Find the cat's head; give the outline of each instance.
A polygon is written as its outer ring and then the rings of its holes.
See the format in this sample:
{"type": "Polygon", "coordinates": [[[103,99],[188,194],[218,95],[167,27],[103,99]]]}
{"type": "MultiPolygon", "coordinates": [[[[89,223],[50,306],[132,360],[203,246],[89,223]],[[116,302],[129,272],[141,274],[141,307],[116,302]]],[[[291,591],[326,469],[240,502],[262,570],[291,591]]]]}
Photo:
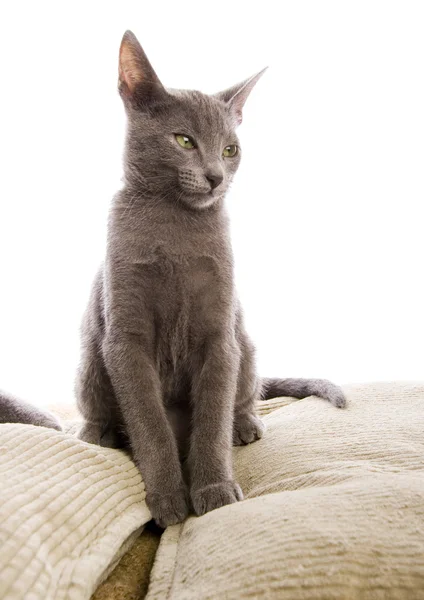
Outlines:
{"type": "Polygon", "coordinates": [[[128,115],[128,129],[125,159],[125,175],[127,183],[163,201],[179,203],[187,208],[199,210],[212,206],[224,196],[239,165],[241,154],[236,128],[241,123],[243,106],[250,92],[264,71],[243,82],[215,95],[207,95],[197,91],[176,90],[166,89],[161,83],[134,34],[127,30],[122,40],[119,59],[119,90],[128,115]]]}

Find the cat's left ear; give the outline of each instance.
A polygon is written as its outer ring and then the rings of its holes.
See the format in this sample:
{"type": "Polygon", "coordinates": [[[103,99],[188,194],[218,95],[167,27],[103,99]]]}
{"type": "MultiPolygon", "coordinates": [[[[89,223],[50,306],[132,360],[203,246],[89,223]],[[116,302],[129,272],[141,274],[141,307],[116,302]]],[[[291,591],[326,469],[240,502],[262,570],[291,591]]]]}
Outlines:
{"type": "Polygon", "coordinates": [[[166,95],[165,89],[154,70],[136,37],[131,31],[126,31],[123,37],[120,48],[119,57],[119,91],[124,103],[128,102],[138,107],[148,106],[149,104],[166,95]]]}
{"type": "Polygon", "coordinates": [[[240,125],[242,121],[242,110],[247,99],[257,82],[268,68],[266,67],[258,73],[244,81],[215,95],[218,98],[227,104],[234,116],[237,125],[240,125]]]}

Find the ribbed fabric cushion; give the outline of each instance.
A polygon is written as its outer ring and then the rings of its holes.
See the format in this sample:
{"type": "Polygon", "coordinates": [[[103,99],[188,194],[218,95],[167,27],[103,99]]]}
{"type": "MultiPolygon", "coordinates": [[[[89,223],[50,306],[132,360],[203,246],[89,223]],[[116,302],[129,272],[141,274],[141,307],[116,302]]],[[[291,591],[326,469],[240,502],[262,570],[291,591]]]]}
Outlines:
{"type": "Polygon", "coordinates": [[[276,400],[260,405],[268,428],[262,440],[246,447],[235,449],[236,473],[247,499],[243,502],[218,509],[200,518],[191,517],[184,524],[168,528],[162,537],[152,575],[147,600],[182,600],[259,598],[289,600],[411,600],[424,598],[424,385],[398,384],[347,386],[348,410],[338,410],[318,399],[312,398],[287,404],[287,400],[276,400]]]}
{"type": "Polygon", "coordinates": [[[99,583],[111,570],[133,541],[150,517],[145,501],[144,486],[137,468],[123,452],[85,444],[67,434],[39,427],[24,425],[2,424],[0,431],[0,599],[5,600],[57,600],[66,599],[83,600],[89,598],[99,583]]]}

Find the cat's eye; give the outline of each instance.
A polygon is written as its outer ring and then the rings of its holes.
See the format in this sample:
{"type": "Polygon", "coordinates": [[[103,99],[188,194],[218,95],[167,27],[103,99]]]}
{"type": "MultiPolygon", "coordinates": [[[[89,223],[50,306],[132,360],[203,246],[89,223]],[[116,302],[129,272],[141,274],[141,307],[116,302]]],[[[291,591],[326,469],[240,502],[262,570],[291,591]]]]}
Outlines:
{"type": "Polygon", "coordinates": [[[176,134],[175,137],[177,141],[180,146],[186,149],[192,149],[196,147],[194,142],[193,139],[188,136],[181,134],[176,134]]]}
{"type": "Polygon", "coordinates": [[[233,145],[229,145],[223,149],[223,156],[227,158],[230,157],[230,158],[235,157],[238,151],[238,146],[234,144],[233,145]]]}

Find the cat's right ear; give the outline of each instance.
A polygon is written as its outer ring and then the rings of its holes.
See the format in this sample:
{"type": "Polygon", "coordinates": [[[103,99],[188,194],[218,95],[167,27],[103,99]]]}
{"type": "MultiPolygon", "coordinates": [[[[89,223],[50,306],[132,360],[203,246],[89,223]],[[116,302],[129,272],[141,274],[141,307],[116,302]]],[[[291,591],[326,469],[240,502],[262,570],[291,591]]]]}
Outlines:
{"type": "Polygon", "coordinates": [[[247,99],[253,88],[268,68],[267,67],[248,79],[234,86],[214,95],[227,104],[234,118],[236,127],[242,123],[242,110],[247,99]]]}
{"type": "Polygon", "coordinates": [[[135,35],[130,31],[126,31],[122,39],[119,55],[119,92],[124,102],[140,108],[145,107],[166,94],[165,89],[155,72],[135,35]]]}

